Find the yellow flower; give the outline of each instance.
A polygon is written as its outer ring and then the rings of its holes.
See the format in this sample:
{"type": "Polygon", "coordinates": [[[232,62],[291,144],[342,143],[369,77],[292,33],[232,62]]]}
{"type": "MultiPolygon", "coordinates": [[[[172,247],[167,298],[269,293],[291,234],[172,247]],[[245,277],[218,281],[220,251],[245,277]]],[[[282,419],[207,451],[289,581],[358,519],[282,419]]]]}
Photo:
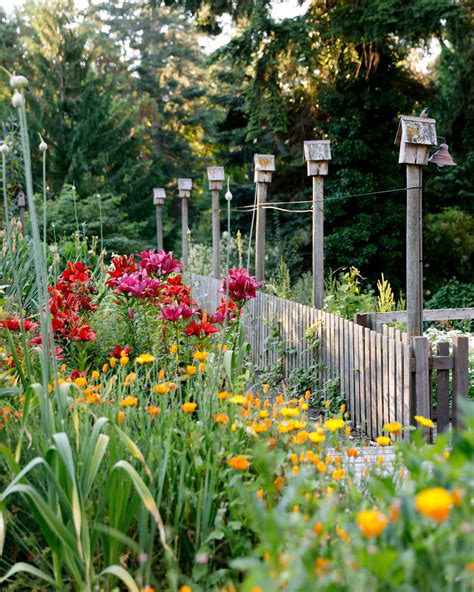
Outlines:
{"type": "Polygon", "coordinates": [[[418,511],[423,515],[439,523],[442,522],[448,518],[453,504],[453,498],[449,491],[441,487],[435,487],[426,489],[417,494],[415,501],[415,505],[418,511]]]}
{"type": "Polygon", "coordinates": [[[74,381],[74,383],[77,387],[81,388],[85,387],[87,383],[87,379],[85,377],[79,376],[81,377],[77,377],[74,381]]]}
{"type": "Polygon", "coordinates": [[[184,585],[179,588],[179,592],[192,592],[192,587],[187,585],[184,585]]]}
{"type": "Polygon", "coordinates": [[[268,384],[264,384],[263,386],[262,384],[262,390],[264,394],[267,394],[269,390],[269,386],[268,384]]]}
{"type": "Polygon", "coordinates": [[[129,407],[134,406],[132,407],[137,407],[138,403],[138,398],[133,396],[127,396],[118,404],[122,407],[129,407]]]}
{"type": "Polygon", "coordinates": [[[396,421],[390,423],[386,423],[384,426],[384,430],[388,432],[388,433],[392,433],[396,435],[401,433],[402,428],[403,428],[402,424],[396,421]]]}
{"type": "Polygon", "coordinates": [[[374,537],[379,535],[386,527],[388,520],[380,511],[374,510],[365,510],[357,513],[357,521],[359,529],[365,537],[374,537]]]}
{"type": "Polygon", "coordinates": [[[333,476],[332,474],[334,480],[337,481],[344,477],[345,473],[345,470],[343,469],[336,469],[335,471],[334,469],[333,476]]]}
{"type": "Polygon", "coordinates": [[[319,461],[316,465],[317,470],[322,473],[326,472],[327,468],[325,463],[321,461],[319,461]]]}
{"type": "Polygon", "coordinates": [[[204,352],[198,351],[194,353],[193,352],[192,357],[199,362],[204,362],[208,358],[209,354],[208,352],[204,352]]]}
{"type": "Polygon", "coordinates": [[[391,440],[390,437],[386,436],[380,436],[376,438],[376,442],[381,446],[388,446],[391,444],[391,440]]]}
{"type": "Polygon", "coordinates": [[[123,421],[125,416],[125,414],[123,411],[119,411],[117,415],[117,421],[120,425],[123,421]]]}
{"type": "Polygon", "coordinates": [[[317,432],[313,432],[308,434],[308,437],[311,442],[315,444],[319,444],[325,441],[325,435],[317,432]]]}
{"type": "Polygon", "coordinates": [[[292,417],[290,418],[298,417],[301,411],[297,408],[283,408],[280,410],[280,414],[285,417],[292,417]]]}
{"type": "Polygon", "coordinates": [[[324,402],[324,406],[327,410],[328,409],[330,404],[328,399],[324,402]]]}
{"type": "Polygon", "coordinates": [[[186,413],[193,413],[197,407],[197,404],[192,402],[187,402],[182,405],[182,411],[186,413]]]}
{"type": "Polygon", "coordinates": [[[342,404],[340,408],[340,413],[343,414],[345,413],[346,409],[346,404],[342,404]]]}
{"type": "Polygon", "coordinates": [[[108,371],[108,364],[104,364],[102,368],[102,372],[105,373],[109,372],[108,371]]]}
{"type": "Polygon", "coordinates": [[[172,354],[176,354],[178,351],[178,346],[176,344],[172,344],[170,347],[170,351],[172,354]]]}
{"type": "Polygon", "coordinates": [[[219,413],[214,415],[214,419],[217,424],[225,424],[229,423],[229,417],[225,414],[223,413],[219,413]]]}
{"type": "Polygon", "coordinates": [[[345,435],[349,437],[351,434],[351,430],[350,426],[346,426],[345,431],[345,435]]]}
{"type": "Polygon", "coordinates": [[[111,357],[109,360],[109,364],[111,368],[114,368],[116,364],[116,360],[117,361],[115,357],[111,357]]]}
{"type": "Polygon", "coordinates": [[[147,408],[148,413],[153,417],[155,417],[161,412],[160,407],[159,407],[151,405],[147,408]]]}
{"type": "Polygon", "coordinates": [[[125,366],[129,361],[129,357],[127,356],[121,356],[120,360],[119,361],[120,365],[125,366]]]}
{"type": "Polygon", "coordinates": [[[155,361],[155,357],[152,354],[144,353],[135,358],[135,362],[142,365],[143,364],[153,363],[155,361]]]}
{"type": "Polygon", "coordinates": [[[230,467],[240,471],[243,471],[247,470],[250,465],[250,463],[245,457],[241,455],[236,456],[229,459],[228,464],[230,467]]]}
{"type": "Polygon", "coordinates": [[[205,372],[206,368],[206,364],[204,363],[199,363],[198,368],[200,372],[205,372]]]}
{"type": "Polygon", "coordinates": [[[346,542],[351,542],[351,538],[350,537],[345,530],[339,527],[336,527],[336,532],[339,537],[346,542]]]}
{"type": "Polygon", "coordinates": [[[260,419],[264,419],[268,417],[269,415],[269,413],[267,409],[263,410],[261,410],[258,415],[260,419]]]}
{"type": "Polygon", "coordinates": [[[326,420],[324,424],[324,427],[329,431],[334,432],[338,430],[343,428],[345,425],[345,421],[339,418],[331,418],[327,420],[326,420]]]}
{"type": "Polygon", "coordinates": [[[310,390],[306,390],[305,393],[305,400],[309,400],[311,397],[311,392],[310,390]]]}
{"type": "Polygon", "coordinates": [[[196,367],[192,365],[187,365],[186,368],[187,373],[191,376],[195,374],[196,372],[196,367]]]}
{"type": "Polygon", "coordinates": [[[240,405],[243,405],[247,403],[247,398],[243,395],[242,395],[236,394],[238,395],[234,395],[228,400],[232,403],[240,405]]]}
{"type": "Polygon", "coordinates": [[[136,380],[137,376],[138,375],[134,372],[130,372],[125,378],[125,380],[124,382],[125,386],[129,386],[131,384],[136,380]]]}
{"type": "Polygon", "coordinates": [[[414,417],[417,422],[424,427],[429,428],[434,428],[434,424],[431,419],[423,417],[424,416],[416,416],[414,417]]]}
{"type": "Polygon", "coordinates": [[[93,380],[97,380],[100,376],[100,374],[97,370],[93,370],[91,374],[93,379],[93,380]]]}
{"type": "Polygon", "coordinates": [[[162,383],[154,386],[153,389],[156,393],[161,394],[166,394],[169,390],[168,384],[166,383],[162,383]]]}
{"type": "Polygon", "coordinates": [[[223,400],[227,398],[229,395],[227,391],[220,391],[218,394],[218,398],[219,400],[223,400]]]}

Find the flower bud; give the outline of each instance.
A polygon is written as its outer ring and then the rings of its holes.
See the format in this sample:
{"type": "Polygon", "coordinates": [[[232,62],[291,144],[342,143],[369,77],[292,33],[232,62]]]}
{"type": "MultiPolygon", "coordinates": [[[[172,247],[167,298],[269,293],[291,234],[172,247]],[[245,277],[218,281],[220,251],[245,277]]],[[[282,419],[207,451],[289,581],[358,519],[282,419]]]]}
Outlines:
{"type": "Polygon", "coordinates": [[[233,196],[229,189],[228,189],[225,195],[225,199],[230,202],[232,200],[233,196]]]}
{"type": "Polygon", "coordinates": [[[10,77],[10,86],[14,89],[20,89],[25,87],[28,85],[28,81],[24,76],[18,75],[14,75],[10,77]]]}
{"type": "Polygon", "coordinates": [[[25,101],[24,97],[20,92],[16,91],[15,92],[12,98],[12,104],[14,108],[20,108],[24,106],[25,105],[25,101]]]}
{"type": "Polygon", "coordinates": [[[7,155],[10,151],[10,150],[9,146],[5,143],[4,143],[0,145],[0,154],[4,154],[7,155]]]}
{"type": "Polygon", "coordinates": [[[42,140],[39,145],[39,150],[42,152],[46,152],[48,147],[47,143],[43,140],[42,140]]]}

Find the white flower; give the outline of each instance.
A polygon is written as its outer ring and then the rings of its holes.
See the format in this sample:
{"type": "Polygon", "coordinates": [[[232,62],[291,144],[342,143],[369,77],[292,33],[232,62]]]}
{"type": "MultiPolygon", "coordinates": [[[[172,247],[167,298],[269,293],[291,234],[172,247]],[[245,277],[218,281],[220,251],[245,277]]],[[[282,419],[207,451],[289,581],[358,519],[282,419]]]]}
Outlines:
{"type": "Polygon", "coordinates": [[[28,81],[24,76],[18,75],[14,75],[10,77],[10,86],[14,89],[23,88],[27,86],[28,85],[28,81]]]}
{"type": "Polygon", "coordinates": [[[48,145],[47,144],[43,139],[39,145],[39,150],[42,152],[46,152],[46,150],[48,149],[48,145]]]}
{"type": "Polygon", "coordinates": [[[24,97],[20,92],[16,91],[15,92],[12,98],[12,103],[13,107],[17,108],[21,108],[25,105],[25,101],[24,97]]]}

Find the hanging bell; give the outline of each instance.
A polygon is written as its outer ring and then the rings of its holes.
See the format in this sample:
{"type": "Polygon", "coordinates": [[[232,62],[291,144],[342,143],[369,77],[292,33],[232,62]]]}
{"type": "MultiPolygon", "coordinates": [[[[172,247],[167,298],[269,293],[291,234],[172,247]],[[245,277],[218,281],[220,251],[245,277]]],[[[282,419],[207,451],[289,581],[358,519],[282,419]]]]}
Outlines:
{"type": "Polygon", "coordinates": [[[455,166],[456,164],[453,159],[449,152],[447,143],[441,143],[437,151],[428,159],[428,162],[436,165],[441,168],[445,166],[455,166]]]}

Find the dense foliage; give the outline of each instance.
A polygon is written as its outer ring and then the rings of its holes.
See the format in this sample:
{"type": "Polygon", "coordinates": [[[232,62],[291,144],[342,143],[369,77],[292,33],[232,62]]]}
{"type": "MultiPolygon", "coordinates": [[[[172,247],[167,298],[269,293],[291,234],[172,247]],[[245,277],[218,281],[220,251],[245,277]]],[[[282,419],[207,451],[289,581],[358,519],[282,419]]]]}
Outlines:
{"type": "MultiPolygon", "coordinates": [[[[169,191],[165,219],[165,243],[179,252],[179,210],[174,178],[193,175],[195,187],[191,213],[193,240],[208,243],[210,219],[205,164],[223,163],[233,178],[235,204],[248,204],[254,197],[249,175],[253,152],[275,152],[278,165],[270,197],[283,200],[309,198],[310,186],[301,160],[302,140],[330,136],[334,154],[327,183],[326,248],[328,269],[355,264],[373,285],[382,270],[397,291],[403,287],[405,197],[403,191],[344,198],[349,195],[401,188],[405,185],[403,168],[397,165],[397,149],[393,143],[399,115],[419,112],[425,105],[437,120],[438,133],[446,138],[458,166],[448,171],[425,170],[426,289],[432,293],[454,275],[461,282],[472,282],[474,153],[471,141],[474,123],[472,15],[467,1],[419,0],[408,3],[386,0],[368,2],[312,0],[304,16],[276,21],[271,16],[271,2],[261,0],[241,2],[169,1],[162,3],[129,0],[124,3],[109,2],[78,12],[71,0],[32,1],[12,16],[0,15],[0,57],[7,70],[20,70],[35,81],[31,89],[33,128],[48,141],[48,184],[52,210],[59,215],[61,198],[74,183],[80,208],[80,221],[97,230],[97,194],[109,196],[111,208],[104,214],[103,229],[110,234],[109,246],[120,252],[153,245],[154,225],[151,187],[167,185],[169,191]],[[232,39],[212,56],[203,49],[222,28],[222,15],[231,14],[235,28],[232,39]],[[416,65],[421,53],[440,45],[440,54],[424,75],[416,65]],[[119,224],[127,224],[126,240],[117,240],[113,210],[119,213],[119,224]]],[[[269,214],[269,266],[275,268],[282,255],[295,277],[307,270],[310,250],[309,220],[306,216],[276,212],[269,214]]],[[[0,112],[6,133],[16,134],[8,113],[8,93],[0,89],[0,112]]],[[[249,233],[249,214],[233,212],[232,229],[249,233]]],[[[10,183],[10,199],[14,198],[23,181],[17,174],[10,183]]],[[[18,172],[18,153],[13,149],[9,166],[18,172]]]]}

